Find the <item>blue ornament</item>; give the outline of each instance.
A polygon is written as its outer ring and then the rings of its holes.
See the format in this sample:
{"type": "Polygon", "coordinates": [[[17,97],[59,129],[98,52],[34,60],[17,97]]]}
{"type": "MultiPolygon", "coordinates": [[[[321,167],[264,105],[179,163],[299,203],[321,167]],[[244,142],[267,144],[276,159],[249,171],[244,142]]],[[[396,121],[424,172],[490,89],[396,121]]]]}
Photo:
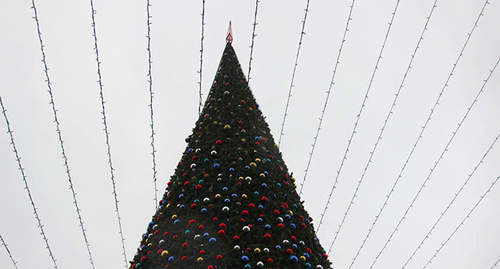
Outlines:
{"type": "Polygon", "coordinates": [[[235,198],[239,196],[235,193],[234,193],[230,196],[234,198],[235,198]]]}
{"type": "Polygon", "coordinates": [[[271,229],[271,225],[267,224],[263,227],[265,227],[265,229],[271,229]]]}
{"type": "Polygon", "coordinates": [[[209,240],[209,243],[213,243],[217,242],[217,239],[213,237],[212,236],[209,240]]]}
{"type": "Polygon", "coordinates": [[[149,221],[148,227],[150,228],[155,224],[152,220],[150,223],[149,221]]]}
{"type": "Polygon", "coordinates": [[[266,183],[262,183],[262,185],[261,186],[265,188],[267,188],[268,187],[266,183]]]}
{"type": "Polygon", "coordinates": [[[207,211],[207,209],[206,208],[202,208],[201,211],[202,213],[206,213],[207,211]]]}
{"type": "Polygon", "coordinates": [[[298,261],[298,258],[294,255],[293,254],[290,258],[290,262],[295,263],[299,262],[298,261]]]}
{"type": "Polygon", "coordinates": [[[224,191],[228,191],[228,188],[227,187],[223,187],[222,190],[224,191]]]}
{"type": "Polygon", "coordinates": [[[168,259],[169,262],[173,261],[175,258],[172,256],[171,255],[168,259]]]}
{"type": "Polygon", "coordinates": [[[227,197],[224,201],[225,203],[229,203],[230,201],[229,197],[228,199],[227,197]]]}
{"type": "Polygon", "coordinates": [[[263,219],[262,218],[258,218],[257,221],[259,222],[263,222],[263,219]]]}
{"type": "Polygon", "coordinates": [[[229,172],[235,172],[235,169],[231,167],[230,169],[229,167],[229,172]]]}
{"type": "Polygon", "coordinates": [[[281,250],[282,249],[280,245],[276,245],[275,248],[281,250]]]}
{"type": "Polygon", "coordinates": [[[295,244],[292,244],[292,248],[297,249],[299,247],[295,244]]]}
{"type": "Polygon", "coordinates": [[[208,234],[207,232],[203,234],[203,236],[208,237],[209,236],[209,232],[208,234]]]}
{"type": "Polygon", "coordinates": [[[220,164],[218,163],[216,163],[212,166],[217,169],[220,168],[220,164]]]}
{"type": "Polygon", "coordinates": [[[247,256],[242,256],[241,259],[241,261],[245,263],[249,261],[249,257],[247,256]]]}
{"type": "Polygon", "coordinates": [[[258,207],[259,209],[263,209],[265,207],[263,205],[259,205],[258,207]]]}
{"type": "Polygon", "coordinates": [[[174,220],[173,224],[175,225],[179,223],[180,221],[181,220],[177,219],[175,220],[174,220]]]}
{"type": "Polygon", "coordinates": [[[181,194],[177,197],[180,199],[182,199],[184,196],[184,194],[181,194]]]}

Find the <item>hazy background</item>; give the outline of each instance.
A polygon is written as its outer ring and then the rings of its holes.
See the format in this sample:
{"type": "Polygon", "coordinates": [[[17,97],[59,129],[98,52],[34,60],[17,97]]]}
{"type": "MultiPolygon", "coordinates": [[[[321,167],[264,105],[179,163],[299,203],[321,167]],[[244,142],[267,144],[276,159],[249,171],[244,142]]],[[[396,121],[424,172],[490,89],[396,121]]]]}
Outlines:
{"type": "MultiPolygon", "coordinates": [[[[75,188],[96,268],[119,268],[124,267],[107,160],[98,87],[89,1],[46,0],[36,2],[54,96],[75,188]]],[[[0,1],[0,94],[6,107],[30,188],[59,268],[90,268],[88,257],[70,192],[49,101],[31,1],[0,1]]],[[[146,1],[116,0],[95,0],[96,20],[111,148],[128,260],[132,258],[154,211],[148,87],[146,1]]],[[[439,0],[387,127],[330,256],[337,268],[348,268],[355,254],[396,179],[484,3],[478,0],[439,0]]],[[[198,76],[201,29],[201,1],[152,1],[151,37],[158,179],[160,196],[185,147],[184,138],[190,134],[198,114],[198,76]]],[[[378,57],[396,1],[376,1],[358,0],[355,4],[345,44],[302,198],[317,227],[378,57]]],[[[427,176],[500,55],[500,2],[491,1],[473,34],[436,110],[396,189],[353,268],[368,268],[427,176]]],[[[496,70],[403,224],[374,268],[400,268],[465,181],[500,131],[500,70],[496,70]]],[[[430,0],[401,1],[362,115],[319,234],[323,246],[328,250],[369,157],[434,1],[430,0]]],[[[351,1],[313,1],[310,7],[281,149],[288,167],[301,183],[304,173],[346,24],[351,1]]],[[[307,1],[260,1],[250,84],[277,142],[282,121],[307,1]]],[[[0,232],[20,268],[51,268],[52,264],[39,233],[10,142],[3,117],[0,130],[0,232]]],[[[491,268],[500,257],[500,186],[494,186],[492,190],[434,260],[430,268],[491,268]]],[[[248,69],[255,1],[206,1],[202,92],[206,98],[224,47],[228,21],[233,20],[234,45],[245,74],[248,69]]],[[[500,172],[500,145],[495,145],[441,222],[407,268],[421,268],[458,225],[500,172]]],[[[0,268],[14,268],[3,246],[0,252],[0,268]]]]}

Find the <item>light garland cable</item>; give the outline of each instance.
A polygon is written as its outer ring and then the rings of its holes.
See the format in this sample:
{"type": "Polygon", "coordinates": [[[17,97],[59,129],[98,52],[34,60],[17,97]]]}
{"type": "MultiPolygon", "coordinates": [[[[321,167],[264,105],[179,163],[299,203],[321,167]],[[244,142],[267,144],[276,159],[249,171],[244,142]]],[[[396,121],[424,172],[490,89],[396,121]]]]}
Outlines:
{"type": "MultiPolygon", "coordinates": [[[[303,187],[306,181],[310,165],[315,149],[317,141],[321,128],[324,117],[329,100],[330,94],[335,83],[334,82],[338,67],[340,63],[340,59],[342,54],[343,48],[346,41],[347,32],[349,31],[349,25],[352,19],[352,13],[354,8],[355,0],[352,0],[350,7],[348,16],[344,30],[340,46],[338,52],[333,72],[331,80],[329,84],[329,88],[326,92],[326,96],[324,104],[322,110],[315,136],[314,135],[313,143],[311,146],[311,152],[310,152],[304,175],[299,192],[299,195],[302,195],[303,187]]],[[[316,233],[318,232],[323,220],[324,215],[324,211],[320,219],[316,233]]],[[[331,191],[329,196],[330,198],[333,192],[331,191]]],[[[328,202],[330,199],[328,197],[328,202]]]]}
{"type": "Polygon", "coordinates": [[[251,43],[250,50],[249,64],[248,75],[247,81],[250,82],[251,76],[251,66],[253,58],[254,45],[254,41],[256,36],[255,31],[256,33],[257,20],[258,10],[259,0],[256,0],[255,5],[255,10],[253,26],[251,43]]]}
{"type": "Polygon", "coordinates": [[[99,55],[97,34],[96,29],[95,17],[96,11],[94,8],[93,0],[90,0],[92,25],[91,23],[93,32],[92,36],[94,37],[94,48],[96,56],[97,70],[99,90],[100,97],[102,109],[101,113],[102,115],[102,122],[104,126],[105,139],[107,150],[108,162],[110,170],[111,179],[114,198],[115,204],[115,210],[117,215],[119,230],[119,234],[121,238],[121,242],[123,253],[125,267],[128,267],[128,260],[126,256],[125,241],[124,237],[123,232],[119,210],[115,178],[114,171],[111,154],[111,149],[109,141],[109,135],[106,116],[105,103],[103,92],[103,88],[101,72],[101,64],[99,55]]]}
{"type": "MultiPolygon", "coordinates": [[[[49,256],[53,263],[54,268],[58,268],[56,261],[58,260],[54,256],[49,244],[48,239],[44,230],[41,219],[34,201],[27,181],[27,177],[25,173],[25,169],[23,167],[21,162],[21,158],[17,149],[12,130],[10,126],[10,123],[7,116],[6,110],[3,103],[1,96],[0,99],[0,105],[6,124],[7,128],[7,132],[10,138],[10,144],[12,145],[13,151],[15,154],[15,159],[17,162],[19,171],[21,172],[22,179],[30,201],[31,205],[32,205],[33,213],[38,224],[38,228],[40,229],[40,233],[45,243],[49,256]]],[[[2,242],[7,250],[10,256],[10,252],[7,247],[2,238],[2,242]]],[[[16,266],[16,262],[11,258],[16,266]]]]}
{"type": "MultiPolygon", "coordinates": [[[[402,79],[401,83],[395,96],[393,102],[389,111],[384,121],[383,127],[382,127],[374,147],[370,153],[370,157],[363,171],[360,181],[362,181],[372,161],[373,156],[377,148],[380,141],[391,116],[396,105],[398,99],[404,86],[404,84],[412,67],[412,64],[419,49],[421,44],[422,40],[424,40],[424,35],[427,30],[428,25],[436,7],[437,7],[437,0],[435,0],[429,14],[426,19],[426,21],[416,45],[402,79]]],[[[375,221],[367,234],[362,242],[362,243],[351,263],[350,268],[353,266],[362,249],[363,249],[366,241],[369,237],[374,226],[378,218],[378,215],[375,221]]],[[[361,183],[359,182],[354,195],[356,195],[358,188],[361,183]]],[[[331,247],[329,251],[331,251],[331,247]]]]}
{"type": "MultiPolygon", "coordinates": [[[[453,74],[455,69],[459,62],[472,35],[472,34],[477,27],[477,25],[480,19],[484,14],[484,11],[487,4],[489,4],[489,0],[487,0],[483,6],[471,30],[468,34],[468,36],[450,72],[433,106],[427,118],[425,123],[422,127],[418,137],[411,150],[397,178],[390,191],[389,195],[386,195],[386,199],[383,206],[379,212],[377,216],[381,216],[380,215],[387,204],[394,191],[396,186],[401,178],[402,178],[402,174],[407,166],[420,140],[423,136],[423,132],[424,132],[436,108],[439,104],[439,102],[445,90],[448,86],[448,84],[453,74]]],[[[388,243],[387,240],[384,246],[379,253],[375,258],[370,268],[373,268],[373,266],[383,252],[388,243]]]]}
{"type": "Polygon", "coordinates": [[[87,237],[81,212],[76,196],[69,165],[64,145],[64,141],[62,137],[62,133],[60,129],[60,123],[58,118],[57,111],[52,90],[52,85],[49,74],[49,69],[47,64],[42,35],[39,22],[37,9],[34,0],[32,0],[32,8],[34,12],[34,19],[36,23],[41,53],[42,55],[42,62],[44,66],[44,72],[46,79],[47,86],[50,99],[50,104],[52,108],[54,118],[54,122],[56,126],[56,130],[60,144],[61,152],[64,163],[69,184],[69,188],[71,192],[73,199],[73,203],[75,207],[81,230],[86,246],[87,251],[89,256],[89,260],[92,268],[95,268],[93,260],[92,253],[90,249],[90,244],[87,237]]]}
{"type": "MultiPolygon", "coordinates": [[[[392,28],[393,23],[399,6],[400,0],[396,0],[396,4],[389,23],[388,22],[388,27],[374,68],[370,79],[369,84],[365,93],[362,104],[356,118],[355,124],[350,136],[348,144],[345,151],[338,171],[336,175],[335,182],[337,182],[343,167],[344,162],[347,158],[348,153],[352,142],[356,133],[357,127],[367,101],[371,87],[377,71],[379,68],[379,63],[382,58],[382,55],[385,48],[388,37],[392,28]]],[[[353,195],[346,211],[336,232],[333,240],[331,244],[328,252],[330,253],[332,248],[335,243],[342,228],[348,213],[352,205],[362,182],[363,178],[357,182],[358,184],[353,195]]],[[[326,204],[328,205],[330,201],[326,204]]],[[[363,171],[366,172],[366,169],[363,171]]],[[[326,213],[326,210],[323,212],[326,213]]]]}
{"type": "Polygon", "coordinates": [[[491,190],[495,184],[499,181],[500,177],[499,175],[491,184],[484,194],[480,196],[480,198],[468,213],[465,217],[444,242],[440,244],[440,246],[433,255],[424,266],[423,269],[424,269],[431,263],[433,259],[437,257],[438,254],[442,249],[451,239],[456,233],[463,225],[468,218],[470,218],[470,217],[473,212],[486,196],[487,194],[491,192],[491,190]]]}
{"type": "Polygon", "coordinates": [[[292,90],[294,86],[295,88],[294,82],[296,71],[298,64],[298,60],[301,48],[303,37],[305,34],[305,28],[309,7],[310,0],[307,0],[306,6],[304,14],[304,18],[302,21],[302,27],[297,50],[296,54],[294,67],[292,73],[290,85],[286,104],[283,116],[278,144],[278,147],[280,147],[284,129],[286,118],[288,114],[288,110],[290,102],[290,100],[292,96],[292,90]]]}
{"type": "Polygon", "coordinates": [[[150,0],[147,0],[147,40],[148,62],[148,74],[147,74],[149,86],[150,100],[149,98],[150,104],[149,102],[150,114],[151,142],[150,144],[152,148],[152,158],[153,168],[152,166],[153,173],[154,195],[155,208],[159,207],[158,206],[158,199],[157,195],[158,191],[157,186],[157,172],[156,157],[155,140],[154,117],[153,101],[154,97],[153,87],[152,68],[151,38],[150,32],[151,20],[152,16],[150,14],[150,6],[151,8],[150,0]]]}
{"type": "Polygon", "coordinates": [[[490,269],[494,269],[496,266],[497,268],[497,266],[500,262],[500,257],[492,266],[490,269]]]}
{"type": "MultiPolygon", "coordinates": [[[[465,181],[446,208],[440,215],[427,234],[420,243],[402,267],[405,268],[425,242],[432,233],[438,224],[460,194],[464,188],[478,168],[483,162],[490,150],[492,149],[498,138],[498,135],[493,143],[486,152],[465,181]]],[[[454,131],[452,136],[445,149],[442,153],[438,160],[435,164],[430,173],[422,185],[417,194],[410,205],[400,221],[394,232],[394,234],[401,222],[405,219],[407,214],[422,190],[427,182],[430,178],[430,176],[435,169],[438,163],[442,158],[445,152],[447,152],[447,148],[463,123],[468,114],[471,110],[473,106],[477,101],[479,95],[483,92],[484,88],[498,65],[500,61],[499,58],[493,68],[488,72],[490,72],[488,76],[485,80],[479,92],[476,96],[473,102],[469,107],[463,119],[458,125],[457,129],[454,131]]]]}
{"type": "MultiPolygon", "coordinates": [[[[0,240],[2,245],[3,245],[7,252],[15,268],[18,269],[17,263],[14,259],[9,249],[7,244],[5,242],[3,238],[0,233],[0,240]]],[[[0,99],[1,101],[1,97],[0,99]]]]}
{"type": "Polygon", "coordinates": [[[205,11],[205,0],[202,0],[202,4],[201,23],[201,27],[200,56],[200,64],[198,72],[199,74],[199,83],[198,81],[199,87],[199,97],[198,114],[201,115],[202,103],[202,75],[203,59],[204,45],[204,41],[205,11]]]}

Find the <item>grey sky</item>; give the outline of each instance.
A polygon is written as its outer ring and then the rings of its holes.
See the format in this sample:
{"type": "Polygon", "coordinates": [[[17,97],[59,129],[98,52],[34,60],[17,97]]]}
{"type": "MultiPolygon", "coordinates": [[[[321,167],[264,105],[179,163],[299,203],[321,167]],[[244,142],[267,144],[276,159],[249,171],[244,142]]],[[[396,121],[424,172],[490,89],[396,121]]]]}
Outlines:
{"type": "MultiPolygon", "coordinates": [[[[117,268],[123,265],[102,126],[89,1],[37,1],[38,12],[55,100],[74,184],[94,259],[97,268],[117,268]]],[[[1,96],[7,112],[31,191],[59,268],[90,268],[62,160],[42,65],[39,42],[30,1],[1,1],[0,6],[0,60],[1,96]]],[[[108,125],[128,259],[132,258],[154,210],[149,119],[149,94],[147,78],[146,1],[97,1],[95,7],[108,125]]],[[[348,268],[398,175],[482,8],[484,0],[439,0],[387,126],[330,256],[336,268],[348,268]]],[[[201,1],[153,1],[151,9],[154,101],[159,196],[161,195],[185,147],[184,138],[189,135],[197,118],[201,11],[201,1]]],[[[396,1],[360,1],[355,1],[352,17],[302,198],[317,227],[343,156],[378,57],[396,1]]],[[[500,56],[500,3],[491,1],[480,20],[402,177],[353,268],[368,268],[371,264],[422,184],[500,56]]],[[[492,76],[405,220],[373,268],[401,268],[470,174],[500,131],[500,69],[492,76]]],[[[369,157],[403,77],[434,0],[408,0],[400,3],[364,109],[319,234],[323,246],[328,250],[369,157]]],[[[299,183],[303,180],[305,168],[334,68],[351,1],[311,1],[290,107],[281,146],[285,161],[299,183]]],[[[281,1],[260,1],[250,84],[277,142],[290,83],[306,1],[281,1]]],[[[41,239],[2,117],[0,128],[0,232],[20,268],[51,268],[51,262],[41,239]]],[[[429,268],[490,268],[500,257],[500,186],[495,186],[434,260],[429,268]]],[[[247,73],[255,1],[207,1],[203,67],[203,94],[207,95],[223,50],[228,21],[232,20],[235,49],[243,69],[247,73]]],[[[500,145],[495,145],[481,164],[451,208],[407,268],[421,268],[453,231],[500,173],[500,145]]],[[[14,268],[3,246],[0,252],[0,268],[14,268]]]]}

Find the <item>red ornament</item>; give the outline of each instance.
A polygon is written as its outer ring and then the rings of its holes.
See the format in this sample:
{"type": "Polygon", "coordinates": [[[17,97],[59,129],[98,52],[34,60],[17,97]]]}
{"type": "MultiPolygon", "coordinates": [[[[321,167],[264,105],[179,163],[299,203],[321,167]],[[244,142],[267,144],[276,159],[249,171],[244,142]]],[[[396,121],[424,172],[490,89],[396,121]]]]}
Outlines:
{"type": "Polygon", "coordinates": [[[223,142],[221,140],[217,140],[216,143],[216,145],[222,145],[223,142]]]}
{"type": "Polygon", "coordinates": [[[219,254],[219,255],[216,256],[216,259],[223,259],[223,256],[219,254]]]}
{"type": "Polygon", "coordinates": [[[201,255],[205,255],[206,254],[205,250],[200,250],[199,253],[201,255]]]}
{"type": "Polygon", "coordinates": [[[247,210],[243,210],[242,213],[243,216],[248,216],[249,214],[249,212],[247,210]]]}
{"type": "Polygon", "coordinates": [[[202,230],[206,227],[203,225],[199,225],[198,229],[199,228],[201,230],[202,230]]]}
{"type": "Polygon", "coordinates": [[[280,211],[276,209],[277,210],[275,210],[272,212],[276,215],[279,215],[281,212],[280,211]]]}
{"type": "Polygon", "coordinates": [[[219,236],[224,236],[225,235],[225,231],[223,230],[219,230],[218,233],[219,236]]]}
{"type": "Polygon", "coordinates": [[[188,246],[189,244],[186,242],[185,241],[182,245],[183,248],[188,246]]]}
{"type": "Polygon", "coordinates": [[[288,249],[287,248],[286,253],[290,254],[290,255],[294,253],[292,249],[288,249]]]}
{"type": "Polygon", "coordinates": [[[140,261],[141,263],[145,263],[147,259],[148,258],[144,256],[142,257],[141,257],[140,261]]]}
{"type": "Polygon", "coordinates": [[[237,241],[241,238],[237,235],[235,235],[234,237],[233,235],[233,240],[237,241]]]}
{"type": "Polygon", "coordinates": [[[189,224],[189,226],[194,224],[197,222],[193,219],[191,219],[188,224],[189,224]]]}
{"type": "Polygon", "coordinates": [[[223,229],[226,228],[226,224],[224,223],[222,223],[218,226],[223,229]]]}
{"type": "Polygon", "coordinates": [[[267,258],[267,263],[272,263],[275,261],[271,258],[269,258],[268,260],[267,258]]]}
{"type": "Polygon", "coordinates": [[[183,261],[187,259],[187,256],[183,256],[182,255],[181,260],[183,260],[183,261]]]}
{"type": "Polygon", "coordinates": [[[271,235],[268,233],[267,232],[264,236],[264,238],[269,239],[271,238],[271,235]]]}

